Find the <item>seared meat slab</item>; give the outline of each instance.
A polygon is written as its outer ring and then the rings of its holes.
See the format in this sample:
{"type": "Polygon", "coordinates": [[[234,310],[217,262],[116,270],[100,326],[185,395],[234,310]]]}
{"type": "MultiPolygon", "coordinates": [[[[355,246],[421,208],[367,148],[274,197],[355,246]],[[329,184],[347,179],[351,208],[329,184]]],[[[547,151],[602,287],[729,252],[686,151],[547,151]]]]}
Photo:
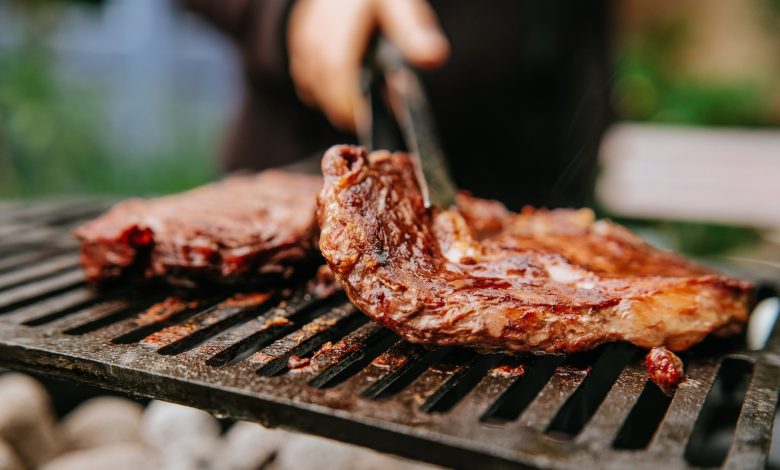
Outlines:
{"type": "Polygon", "coordinates": [[[272,170],[249,176],[237,176],[180,194],[148,200],[132,199],[117,204],[109,212],[77,229],[75,233],[82,243],[81,261],[89,281],[102,281],[128,274],[142,275],[148,278],[165,278],[176,283],[191,283],[197,281],[225,282],[250,281],[263,275],[290,274],[294,265],[310,257],[316,249],[316,195],[322,184],[321,177],[272,170]]]}
{"type": "Polygon", "coordinates": [[[595,221],[591,210],[527,210],[514,215],[495,203],[462,195],[457,207],[446,210],[426,210],[408,156],[383,152],[368,154],[361,147],[339,146],[327,151],[322,164],[326,182],[319,198],[320,248],[331,269],[351,299],[364,313],[415,343],[467,346],[483,351],[525,351],[572,352],[590,349],[606,342],[624,340],[645,348],[661,346],[680,351],[702,340],[709,333],[727,334],[736,331],[747,318],[749,283],[719,275],[689,262],[678,255],[655,249],[624,228],[608,221],[595,221]]]}

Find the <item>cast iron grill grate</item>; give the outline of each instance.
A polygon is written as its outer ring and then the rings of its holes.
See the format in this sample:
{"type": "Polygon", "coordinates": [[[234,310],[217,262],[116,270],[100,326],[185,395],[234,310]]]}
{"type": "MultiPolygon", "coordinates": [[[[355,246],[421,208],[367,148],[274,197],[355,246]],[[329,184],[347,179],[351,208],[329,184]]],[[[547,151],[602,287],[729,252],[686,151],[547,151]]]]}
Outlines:
{"type": "Polygon", "coordinates": [[[480,355],[466,350],[442,348],[431,350],[407,343],[362,315],[339,294],[318,298],[304,283],[251,292],[178,292],[123,286],[99,294],[87,288],[77,264],[76,247],[68,233],[74,225],[104,209],[105,205],[82,201],[0,208],[0,366],[27,370],[206,409],[214,414],[310,432],[421,460],[454,467],[659,468],[723,467],[728,468],[762,468],[766,463],[780,384],[780,335],[772,335],[762,351],[747,351],[734,342],[706,345],[685,355],[687,379],[671,398],[646,381],[641,352],[626,344],[611,344],[593,352],[569,357],[480,355]]]}

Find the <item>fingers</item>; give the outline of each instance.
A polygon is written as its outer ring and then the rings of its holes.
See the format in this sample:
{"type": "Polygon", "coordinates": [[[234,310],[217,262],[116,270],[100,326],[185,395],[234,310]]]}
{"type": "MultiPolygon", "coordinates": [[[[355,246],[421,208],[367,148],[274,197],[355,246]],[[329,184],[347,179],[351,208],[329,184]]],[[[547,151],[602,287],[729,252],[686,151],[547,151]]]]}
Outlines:
{"type": "Polygon", "coordinates": [[[301,0],[296,5],[291,15],[288,31],[288,40],[290,55],[290,71],[299,95],[304,102],[319,107],[335,126],[347,130],[354,130],[356,115],[361,115],[363,105],[360,90],[360,79],[361,63],[374,26],[374,11],[373,0],[301,0]]]}
{"type": "Polygon", "coordinates": [[[434,12],[426,0],[376,0],[377,15],[380,26],[385,33],[400,49],[408,61],[414,65],[423,68],[432,68],[442,65],[447,59],[449,55],[449,44],[440,27],[434,12]]]}
{"type": "Polygon", "coordinates": [[[347,130],[354,130],[356,124],[366,112],[360,89],[361,64],[373,31],[378,26],[401,50],[409,62],[416,66],[428,68],[441,65],[449,56],[449,44],[440,28],[434,12],[425,0],[298,0],[292,10],[288,30],[288,45],[291,75],[300,98],[309,105],[319,107],[334,126],[347,130]]]}

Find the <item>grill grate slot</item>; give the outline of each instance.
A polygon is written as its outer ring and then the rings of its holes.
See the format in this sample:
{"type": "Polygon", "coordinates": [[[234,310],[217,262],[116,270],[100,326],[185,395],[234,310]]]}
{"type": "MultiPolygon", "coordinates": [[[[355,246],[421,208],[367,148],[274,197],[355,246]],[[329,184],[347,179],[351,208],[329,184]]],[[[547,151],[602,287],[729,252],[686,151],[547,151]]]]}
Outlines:
{"type": "Polygon", "coordinates": [[[310,381],[309,385],[316,388],[328,388],[337,385],[361,370],[399,339],[396,335],[383,327],[373,323],[369,323],[359,328],[328,348],[323,348],[316,352],[311,362],[315,369],[326,369],[310,381]]]}
{"type": "Polygon", "coordinates": [[[618,449],[635,450],[646,448],[653,437],[671,402],[672,397],[666,394],[654,383],[647,381],[639,398],[625,421],[614,441],[613,446],[618,449]]]}
{"type": "Polygon", "coordinates": [[[620,343],[606,346],[588,376],[555,416],[546,431],[548,435],[565,438],[570,438],[577,435],[593,415],[600,405],[624,368],[636,353],[636,348],[620,343]]]}
{"type": "Polygon", "coordinates": [[[83,275],[80,271],[74,270],[31,284],[24,285],[16,288],[0,292],[0,314],[4,314],[32,304],[58,295],[70,290],[84,285],[84,280],[83,275]]]}
{"type": "Polygon", "coordinates": [[[323,316],[318,317],[297,331],[288,335],[265,348],[249,360],[253,363],[264,362],[266,363],[256,371],[259,375],[268,377],[280,375],[288,371],[289,360],[293,356],[310,359],[314,353],[328,343],[339,340],[367,322],[365,317],[357,313],[356,309],[350,305],[334,308],[323,316]]]}
{"type": "Polygon", "coordinates": [[[436,412],[445,412],[449,410],[454,406],[472,390],[486,374],[489,369],[498,363],[500,356],[494,355],[482,356],[472,353],[473,355],[467,366],[456,373],[445,382],[434,394],[429,397],[421,407],[421,410],[429,413],[436,412]]]}
{"type": "Polygon", "coordinates": [[[375,400],[387,398],[398,393],[414,381],[434,363],[439,361],[449,352],[449,348],[438,348],[430,351],[418,345],[414,345],[401,341],[378,357],[374,362],[378,368],[391,368],[391,372],[386,374],[363,391],[362,396],[375,400]]]}
{"type": "Polygon", "coordinates": [[[742,406],[753,370],[753,364],[745,360],[732,358],[727,358],[722,363],[715,380],[698,417],[685,450],[685,457],[687,461],[696,466],[710,467],[719,466],[723,463],[733,440],[736,425],[742,406]]]}
{"type": "Polygon", "coordinates": [[[2,258],[0,258],[0,274],[5,274],[11,271],[19,269],[32,263],[68,252],[67,250],[59,250],[43,248],[30,251],[25,251],[20,253],[17,251],[2,258]]]}
{"type": "Polygon", "coordinates": [[[158,353],[165,355],[176,355],[191,349],[229,328],[240,324],[265,313],[274,306],[274,302],[278,300],[278,295],[272,292],[234,296],[180,323],[166,328],[160,331],[158,341],[163,339],[168,343],[159,348],[158,353]]]}
{"type": "Polygon", "coordinates": [[[557,367],[563,363],[564,357],[555,355],[547,355],[535,358],[527,368],[525,373],[514,381],[510,386],[486,411],[480,419],[485,422],[507,422],[516,420],[520,415],[536,397],[554,374],[557,367]]]}
{"type": "Polygon", "coordinates": [[[767,450],[770,446],[772,439],[772,431],[778,400],[778,389],[780,389],[780,367],[760,360],[755,365],[753,375],[744,398],[742,409],[736,427],[734,441],[728,455],[726,463],[726,468],[763,468],[767,462],[767,450]]]}
{"type": "MultiPolygon", "coordinates": [[[[79,288],[60,295],[32,305],[27,310],[23,309],[14,313],[13,319],[26,326],[40,326],[68,316],[94,306],[101,301],[94,293],[84,288],[79,288]]],[[[103,301],[111,297],[106,297],[103,301]]]]}
{"type": "MultiPolygon", "coordinates": [[[[731,432],[716,459],[728,468],[761,468],[765,463],[780,385],[780,336],[776,331],[763,350],[743,350],[739,339],[704,344],[686,359],[688,378],[670,398],[649,382],[640,360],[630,360],[633,348],[615,344],[591,353],[568,356],[486,356],[458,348],[427,349],[404,341],[358,312],[342,295],[319,298],[301,280],[280,287],[279,291],[253,293],[222,289],[224,296],[212,297],[215,291],[182,294],[156,286],[100,292],[87,288],[76,266],[76,250],[67,229],[100,208],[86,203],[63,203],[32,211],[20,206],[0,216],[6,223],[0,232],[26,235],[23,244],[5,237],[0,242],[0,354],[3,366],[33,370],[165,400],[197,406],[222,415],[296,428],[452,467],[649,468],[693,468],[695,447],[707,445],[712,439],[700,438],[708,415],[726,416],[710,403],[722,380],[710,391],[723,361],[722,376],[732,363],[753,365],[753,375],[742,373],[743,406],[730,412],[731,432]],[[170,298],[175,295],[185,302],[177,306],[170,298]],[[166,309],[155,304],[171,302],[166,309]]],[[[773,289],[763,289],[760,298],[774,295],[773,289]]]]}
{"type": "Polygon", "coordinates": [[[679,385],[666,414],[659,427],[648,449],[652,454],[661,455],[682,456],[683,448],[689,437],[697,417],[718,371],[719,360],[707,359],[689,364],[686,370],[686,380],[679,385]]]}
{"type": "Polygon", "coordinates": [[[109,331],[105,331],[104,335],[113,337],[112,344],[129,344],[139,342],[144,346],[159,347],[161,343],[166,343],[170,336],[176,336],[170,333],[170,329],[192,317],[203,312],[210,312],[221,298],[198,299],[194,300],[171,297],[153,305],[141,313],[133,316],[121,323],[117,322],[112,325],[109,331]],[[117,334],[119,330],[124,333],[117,334]]]}
{"type": "Polygon", "coordinates": [[[45,279],[67,271],[72,270],[78,266],[78,262],[77,258],[70,255],[54,258],[44,264],[37,264],[12,272],[0,276],[0,291],[2,291],[25,285],[45,279]]]}
{"type": "Polygon", "coordinates": [[[215,354],[206,361],[208,365],[219,367],[234,364],[247,358],[282,337],[296,330],[298,325],[306,323],[326,313],[336,306],[344,303],[344,296],[336,295],[325,299],[304,297],[298,295],[288,302],[288,306],[272,311],[267,315],[257,321],[247,325],[248,335],[233,343],[227,348],[215,354]]]}
{"type": "Polygon", "coordinates": [[[135,316],[147,310],[155,304],[162,300],[164,297],[159,295],[148,300],[129,303],[125,300],[105,304],[99,308],[94,308],[85,312],[86,319],[78,318],[76,326],[69,326],[64,329],[63,333],[71,336],[81,335],[93,332],[135,316]]]}

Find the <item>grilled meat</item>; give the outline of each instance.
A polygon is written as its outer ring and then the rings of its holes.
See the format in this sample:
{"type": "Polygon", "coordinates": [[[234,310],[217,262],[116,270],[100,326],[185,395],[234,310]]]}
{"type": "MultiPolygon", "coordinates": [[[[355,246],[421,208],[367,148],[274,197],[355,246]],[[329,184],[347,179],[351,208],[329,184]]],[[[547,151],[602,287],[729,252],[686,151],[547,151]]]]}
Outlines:
{"type": "Polygon", "coordinates": [[[663,346],[675,351],[688,348],[710,334],[733,334],[746,319],[750,283],[713,273],[676,255],[654,249],[628,230],[609,221],[595,221],[591,210],[527,210],[515,215],[495,203],[461,195],[457,206],[448,210],[426,209],[408,156],[383,152],[368,154],[360,147],[340,146],[327,151],[322,164],[326,182],[319,198],[320,249],[334,274],[354,304],[372,318],[417,344],[469,346],[482,351],[523,351],[574,352],[590,349],[606,342],[624,340],[644,348],[663,346]]]}
{"type": "Polygon", "coordinates": [[[322,183],[321,177],[271,170],[250,176],[236,176],[180,194],[148,200],[132,199],[117,204],[109,212],[77,229],[75,235],[81,240],[81,261],[89,281],[103,281],[127,275],[161,278],[177,283],[191,283],[201,281],[228,283],[250,281],[269,276],[290,275],[297,264],[312,257],[316,252],[315,200],[322,183]]]}
{"type": "Polygon", "coordinates": [[[657,384],[665,393],[671,394],[685,377],[684,372],[684,366],[681,359],[673,353],[663,347],[654,347],[647,355],[645,359],[645,363],[650,380],[657,384]]]}

